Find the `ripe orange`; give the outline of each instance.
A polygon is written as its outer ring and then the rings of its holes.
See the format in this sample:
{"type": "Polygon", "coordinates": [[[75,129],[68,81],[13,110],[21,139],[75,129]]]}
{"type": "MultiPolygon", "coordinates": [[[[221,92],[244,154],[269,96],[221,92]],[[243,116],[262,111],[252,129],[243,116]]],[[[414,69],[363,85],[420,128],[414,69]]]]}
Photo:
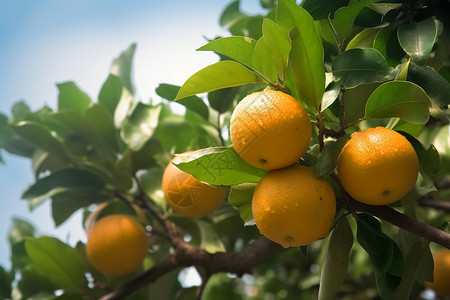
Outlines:
{"type": "Polygon", "coordinates": [[[298,161],[308,148],[310,142],[312,131],[310,118],[302,105],[295,99],[289,95],[279,91],[267,90],[252,93],[239,102],[232,114],[230,121],[230,136],[232,144],[234,148],[241,158],[249,164],[258,168],[269,170],[280,169],[291,165],[298,161]]]}
{"type": "Polygon", "coordinates": [[[162,188],[167,202],[172,209],[187,217],[200,217],[208,215],[217,209],[222,203],[226,195],[226,190],[222,188],[214,187],[197,179],[191,175],[182,171],[176,167],[173,163],[181,162],[180,158],[176,156],[171,161],[165,169],[162,180],[162,188]]]}
{"type": "Polygon", "coordinates": [[[252,211],[255,222],[261,233],[269,239],[280,244],[285,248],[306,245],[327,236],[333,221],[336,209],[336,201],[334,191],[326,179],[317,177],[313,169],[299,165],[295,165],[284,169],[271,171],[266,174],[258,184],[254,192],[252,202],[252,211]]]}
{"type": "Polygon", "coordinates": [[[393,130],[382,127],[377,127],[354,133],[352,137],[346,144],[339,155],[337,168],[340,180],[345,190],[355,199],[361,202],[372,205],[385,205],[390,204],[400,199],[408,193],[415,184],[418,175],[419,167],[419,163],[417,155],[413,147],[407,139],[402,135],[393,130]]]}
{"type": "Polygon", "coordinates": [[[86,252],[88,259],[96,269],[105,274],[119,276],[128,274],[137,268],[142,262],[147,252],[148,245],[146,232],[141,224],[132,217],[127,215],[116,214],[106,216],[97,221],[90,233],[86,246],[86,252]]]}
{"type": "Polygon", "coordinates": [[[434,264],[434,272],[433,270],[434,278],[434,282],[426,282],[425,285],[436,292],[436,294],[443,296],[450,295],[450,250],[446,249],[437,251],[433,254],[434,264]]]}

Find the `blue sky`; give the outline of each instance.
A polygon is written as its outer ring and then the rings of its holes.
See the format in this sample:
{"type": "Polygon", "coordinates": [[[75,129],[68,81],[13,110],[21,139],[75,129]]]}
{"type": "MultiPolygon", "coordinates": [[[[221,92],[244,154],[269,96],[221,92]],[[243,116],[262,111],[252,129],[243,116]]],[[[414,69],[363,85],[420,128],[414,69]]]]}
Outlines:
{"type": "MultiPolygon", "coordinates": [[[[57,96],[56,83],[74,80],[77,85],[95,99],[103,82],[107,77],[112,60],[132,43],[137,43],[134,68],[134,77],[138,98],[147,101],[151,98],[159,100],[153,92],[160,82],[181,85],[192,73],[218,60],[214,54],[206,52],[195,52],[195,49],[206,43],[205,39],[228,33],[217,25],[221,10],[232,0],[195,0],[191,1],[173,0],[158,1],[154,0],[123,1],[113,0],[73,0],[67,1],[35,0],[1,0],[0,8],[0,112],[10,115],[11,104],[22,99],[34,110],[46,105],[55,108],[57,96]]],[[[30,161],[3,153],[5,164],[0,166],[0,264],[9,268],[9,247],[7,243],[7,234],[13,217],[23,218],[35,225],[39,233],[57,236],[71,243],[84,238],[80,215],[76,216],[55,230],[50,215],[48,202],[30,213],[25,202],[20,200],[23,189],[33,182],[30,161]]],[[[240,1],[242,9],[255,14],[259,8],[259,0],[240,1]]]]}

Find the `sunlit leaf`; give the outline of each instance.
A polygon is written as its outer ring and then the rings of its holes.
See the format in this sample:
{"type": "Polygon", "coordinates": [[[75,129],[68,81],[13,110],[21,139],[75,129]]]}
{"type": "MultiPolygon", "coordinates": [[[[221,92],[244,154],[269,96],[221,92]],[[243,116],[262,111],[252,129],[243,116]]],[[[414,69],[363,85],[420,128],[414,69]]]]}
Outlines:
{"type": "Polygon", "coordinates": [[[243,183],[241,184],[235,185],[231,187],[230,192],[228,198],[228,202],[232,205],[238,208],[240,215],[241,219],[244,221],[245,225],[250,225],[254,224],[253,220],[252,209],[252,197],[257,184],[258,183],[243,183]]]}
{"type": "Polygon", "coordinates": [[[269,19],[264,19],[262,28],[263,32],[263,37],[260,38],[254,49],[252,62],[255,69],[259,71],[267,77],[274,83],[275,83],[279,77],[283,83],[287,72],[287,68],[291,46],[289,36],[281,31],[279,26],[276,23],[269,19]],[[270,57],[270,59],[266,58],[270,57]]]}
{"type": "Polygon", "coordinates": [[[400,44],[404,50],[412,59],[414,61],[418,63],[423,63],[429,56],[436,41],[438,30],[434,18],[429,18],[422,21],[415,23],[407,24],[403,24],[399,26],[397,33],[400,44]]]}
{"type": "MultiPolygon", "coordinates": [[[[202,99],[196,96],[191,96],[179,100],[176,102],[195,112],[201,116],[206,120],[208,120],[209,112],[208,108],[202,99]]],[[[175,99],[180,88],[181,87],[173,85],[167,84],[159,84],[155,91],[158,95],[165,99],[172,101],[175,99]]]]}
{"type": "Polygon", "coordinates": [[[332,300],[336,294],[341,288],[347,274],[350,252],[353,245],[353,233],[346,217],[343,217],[333,230],[330,236],[327,250],[325,256],[321,274],[318,298],[320,300],[332,300]]]}
{"type": "Polygon", "coordinates": [[[102,86],[99,94],[98,99],[99,103],[105,106],[111,115],[114,116],[115,111],[120,101],[122,95],[123,85],[121,79],[117,76],[110,74],[107,79],[102,86]]]}
{"type": "Polygon", "coordinates": [[[297,5],[295,1],[289,0],[279,0],[277,8],[277,20],[280,27],[285,34],[289,33],[292,41],[292,47],[289,58],[289,64],[291,71],[287,73],[294,86],[290,88],[296,91],[294,94],[298,94],[301,99],[309,106],[315,108],[319,105],[325,90],[324,48],[315,27],[313,18],[309,15],[307,11],[297,5]]]}
{"type": "Polygon", "coordinates": [[[256,74],[245,67],[241,64],[234,61],[221,61],[204,68],[193,75],[183,84],[183,85],[179,91],[175,100],[176,101],[183,98],[224,88],[242,85],[248,83],[252,83],[261,82],[261,79],[256,74]]]}
{"type": "Polygon", "coordinates": [[[134,109],[130,116],[127,118],[122,127],[121,133],[121,137],[125,142],[133,151],[137,151],[141,149],[150,138],[152,137],[155,130],[158,125],[159,117],[162,107],[161,105],[155,106],[153,107],[143,103],[139,102],[134,109]]]}
{"type": "Polygon", "coordinates": [[[364,83],[368,83],[376,81],[382,81],[389,74],[391,70],[385,58],[376,50],[371,48],[365,49],[352,49],[345,51],[336,57],[332,64],[332,71],[334,76],[341,79],[342,85],[347,88],[351,88],[364,83]]]}
{"type": "Polygon", "coordinates": [[[136,44],[131,44],[128,49],[124,51],[117,57],[113,61],[111,68],[111,74],[115,75],[120,78],[121,81],[125,88],[132,94],[134,93],[134,88],[132,80],[132,75],[133,59],[136,48],[136,44]]]}
{"type": "Polygon", "coordinates": [[[92,101],[88,95],[76,86],[75,82],[68,81],[70,82],[66,82],[57,84],[59,92],[58,99],[58,110],[72,110],[82,112],[85,110],[92,101]]]}
{"type": "Polygon", "coordinates": [[[357,48],[372,48],[374,43],[374,41],[381,28],[366,28],[353,37],[347,45],[346,50],[357,48]]]}
{"type": "Polygon", "coordinates": [[[414,124],[425,124],[429,118],[429,113],[430,99],[423,89],[413,83],[406,81],[390,81],[381,85],[373,91],[366,104],[365,113],[366,117],[379,118],[388,118],[397,117],[414,124]]]}
{"type": "Polygon", "coordinates": [[[256,45],[257,41],[249,37],[241,36],[231,36],[214,40],[196,50],[201,51],[213,51],[217,53],[222,54],[232,59],[237,61],[250,67],[252,66],[252,59],[253,51],[256,45]]]}
{"type": "Polygon", "coordinates": [[[62,289],[73,290],[80,290],[87,289],[87,281],[85,277],[80,258],[75,250],[69,246],[63,243],[58,239],[46,236],[44,236],[37,238],[28,238],[25,244],[26,250],[34,265],[40,272],[46,275],[49,280],[62,289]]]}
{"type": "Polygon", "coordinates": [[[192,175],[198,179],[212,185],[223,186],[227,186],[250,182],[258,182],[266,172],[249,165],[240,158],[233,148],[221,147],[214,148],[208,148],[196,151],[188,154],[180,155],[181,162],[175,165],[180,169],[192,175]]]}

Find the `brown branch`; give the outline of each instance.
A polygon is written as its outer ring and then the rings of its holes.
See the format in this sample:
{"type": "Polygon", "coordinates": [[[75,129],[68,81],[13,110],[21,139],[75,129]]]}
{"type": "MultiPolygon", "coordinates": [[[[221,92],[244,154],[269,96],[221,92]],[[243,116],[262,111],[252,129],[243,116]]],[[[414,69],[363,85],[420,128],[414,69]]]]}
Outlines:
{"type": "Polygon", "coordinates": [[[200,266],[204,268],[208,274],[214,274],[220,272],[232,273],[241,276],[246,273],[252,273],[253,268],[266,258],[283,250],[281,246],[263,237],[248,245],[238,252],[226,253],[221,252],[212,254],[202,249],[185,242],[181,240],[176,246],[175,251],[164,261],[118,289],[102,297],[100,300],[111,300],[122,299],[142,287],[157,280],[158,278],[179,267],[200,266]]]}
{"type": "Polygon", "coordinates": [[[386,221],[400,228],[424,238],[430,241],[441,245],[449,249],[450,249],[450,234],[442,230],[407,216],[388,206],[378,206],[368,205],[357,201],[349,197],[347,204],[350,211],[355,211],[366,212],[386,221]]]}
{"type": "Polygon", "coordinates": [[[427,207],[431,207],[433,208],[442,210],[448,213],[450,213],[450,201],[437,199],[430,197],[426,197],[425,198],[421,198],[418,202],[420,206],[427,207]]]}

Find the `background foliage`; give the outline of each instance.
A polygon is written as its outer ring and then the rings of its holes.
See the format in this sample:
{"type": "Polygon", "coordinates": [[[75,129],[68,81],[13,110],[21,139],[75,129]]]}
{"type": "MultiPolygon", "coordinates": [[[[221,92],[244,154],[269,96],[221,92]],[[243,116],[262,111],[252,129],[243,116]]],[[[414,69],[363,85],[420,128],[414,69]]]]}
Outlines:
{"type": "MultiPolygon", "coordinates": [[[[115,59],[97,98],[93,100],[73,82],[58,83],[58,105],[56,111],[46,106],[32,112],[23,100],[13,105],[9,116],[0,114],[0,146],[2,151],[29,158],[36,181],[25,189],[22,196],[31,210],[50,200],[55,227],[61,225],[75,212],[83,210],[86,217],[100,203],[107,202],[106,214],[116,212],[135,214],[128,204],[134,203],[143,207],[152,245],[142,267],[128,276],[117,278],[98,273],[86,260],[83,242],[72,247],[53,237],[39,235],[32,225],[20,219],[14,219],[8,239],[11,249],[11,269],[0,268],[0,297],[16,299],[97,299],[148,273],[168,257],[172,243],[159,234],[167,230],[153,212],[158,212],[183,229],[180,234],[191,244],[212,253],[241,251],[261,236],[251,220],[251,195],[255,185],[265,172],[245,164],[230,146],[227,129],[230,115],[236,103],[246,95],[269,86],[289,93],[302,102],[316,125],[309,151],[300,162],[315,168],[318,175],[330,177],[341,200],[338,183],[333,176],[338,154],[348,136],[356,130],[381,125],[400,131],[410,139],[420,158],[421,176],[414,190],[393,206],[407,216],[442,229],[448,228],[448,209],[430,208],[430,200],[449,200],[450,144],[449,140],[450,68],[450,8],[448,2],[352,0],[348,1],[304,0],[299,7],[293,0],[260,1],[267,15],[248,15],[239,10],[239,1],[232,1],[224,10],[218,21],[231,35],[208,41],[198,50],[218,53],[219,61],[193,74],[181,87],[168,83],[161,83],[155,92],[164,100],[160,103],[145,103],[135,98],[132,77],[132,65],[136,46],[132,45],[115,59]],[[161,192],[162,171],[175,153],[203,149],[177,167],[210,184],[230,187],[229,201],[208,218],[186,219],[172,212],[167,206],[161,192]],[[174,112],[173,100],[185,106],[182,113],[174,112]]],[[[441,247],[423,238],[378,219],[371,212],[359,212],[342,204],[330,237],[299,249],[290,249],[268,256],[253,268],[253,274],[241,278],[223,273],[207,274],[203,265],[196,265],[206,284],[201,287],[202,299],[286,299],[310,298],[330,299],[336,294],[338,299],[420,299],[424,281],[432,278],[431,249],[441,247]]],[[[185,265],[181,264],[154,282],[128,295],[128,299],[191,299],[199,291],[195,288],[183,288],[177,276],[185,265]]]]}

